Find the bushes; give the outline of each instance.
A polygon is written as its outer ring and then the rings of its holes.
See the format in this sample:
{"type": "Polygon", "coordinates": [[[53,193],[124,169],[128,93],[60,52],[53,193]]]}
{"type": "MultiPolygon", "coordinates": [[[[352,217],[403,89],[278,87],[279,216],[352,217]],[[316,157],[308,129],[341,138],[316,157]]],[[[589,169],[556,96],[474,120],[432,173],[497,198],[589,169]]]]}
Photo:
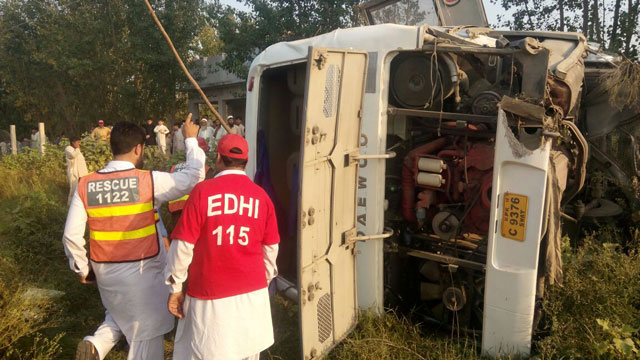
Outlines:
{"type": "Polygon", "coordinates": [[[49,268],[53,262],[64,261],[60,241],[66,210],[66,193],[68,186],[65,175],[64,155],[61,149],[55,146],[48,146],[46,154],[42,157],[39,152],[28,149],[17,155],[5,156],[0,159],[0,178],[3,182],[0,190],[0,359],[37,359],[42,360],[57,359],[61,351],[60,341],[64,333],[47,337],[43,335],[42,331],[57,325],[60,318],[61,307],[51,295],[56,293],[45,290],[37,290],[43,279],[46,283],[52,272],[49,268]]]}
{"type": "MultiPolygon", "coordinates": [[[[86,162],[88,171],[93,172],[102,169],[112,159],[112,155],[109,143],[101,141],[95,140],[92,137],[85,133],[82,137],[81,147],[80,148],[86,162]]],[[[65,139],[65,141],[60,143],[62,147],[68,145],[68,140],[65,139]]]]}
{"type": "Polygon", "coordinates": [[[44,337],[37,332],[56,325],[56,321],[59,308],[54,304],[54,299],[45,292],[25,288],[19,281],[20,274],[11,263],[4,259],[0,258],[0,359],[55,359],[61,350],[59,343],[60,339],[64,334],[60,334],[50,339],[44,337]]]}
{"type": "Polygon", "coordinates": [[[16,155],[4,156],[0,159],[0,178],[2,182],[2,186],[0,186],[0,201],[17,200],[24,195],[30,193],[37,191],[45,191],[55,193],[59,193],[64,186],[68,186],[66,179],[65,170],[64,153],[59,147],[53,146],[47,146],[47,153],[43,156],[37,151],[28,149],[16,155]]]}
{"type": "Polygon", "coordinates": [[[599,244],[595,234],[585,240],[585,245],[574,254],[569,256],[564,268],[565,275],[563,287],[552,287],[544,305],[550,324],[550,335],[538,342],[537,347],[543,359],[559,358],[639,358],[640,338],[638,332],[640,325],[640,259],[638,248],[632,249],[627,253],[622,252],[618,244],[610,243],[599,244]]]}

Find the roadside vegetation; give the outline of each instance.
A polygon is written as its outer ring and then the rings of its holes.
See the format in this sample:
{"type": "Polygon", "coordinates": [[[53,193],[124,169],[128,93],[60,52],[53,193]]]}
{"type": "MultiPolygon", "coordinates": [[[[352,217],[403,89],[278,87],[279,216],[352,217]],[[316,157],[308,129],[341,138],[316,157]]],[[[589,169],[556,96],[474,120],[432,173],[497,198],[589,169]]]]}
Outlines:
{"type": "MultiPolygon", "coordinates": [[[[0,359],[73,359],[77,342],[94,331],[103,319],[104,313],[96,287],[82,285],[69,269],[61,241],[66,214],[67,183],[62,149],[50,145],[45,156],[30,150],[17,155],[0,158],[0,178],[4,180],[0,190],[0,359]]],[[[565,277],[563,286],[550,288],[544,303],[546,314],[541,331],[534,344],[534,355],[540,359],[638,359],[640,353],[640,231],[630,226],[626,229],[603,226],[599,231],[584,236],[580,249],[565,251],[565,277]],[[623,246],[621,240],[623,233],[626,239],[623,246]]],[[[349,337],[332,351],[329,357],[335,359],[478,359],[480,344],[479,339],[434,331],[424,324],[413,323],[390,309],[380,317],[363,312],[359,325],[349,337]]],[[[263,359],[298,359],[297,306],[277,296],[272,302],[277,343],[263,354],[263,359]]],[[[94,171],[109,160],[104,144],[84,140],[83,147],[89,167],[94,171]]],[[[180,158],[162,158],[149,152],[147,167],[166,169],[180,158]]],[[[114,349],[106,359],[126,359],[126,352],[123,344],[114,349]]],[[[172,335],[166,337],[167,359],[171,351],[172,335]]]]}

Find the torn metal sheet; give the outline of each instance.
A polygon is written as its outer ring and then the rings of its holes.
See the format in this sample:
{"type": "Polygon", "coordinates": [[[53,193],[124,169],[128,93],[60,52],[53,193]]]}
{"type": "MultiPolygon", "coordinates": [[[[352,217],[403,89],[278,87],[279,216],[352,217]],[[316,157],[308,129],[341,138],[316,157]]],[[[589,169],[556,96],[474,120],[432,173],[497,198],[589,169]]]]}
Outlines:
{"type": "Polygon", "coordinates": [[[506,112],[510,113],[519,117],[525,121],[525,126],[526,124],[543,126],[546,116],[545,108],[541,106],[533,104],[517,99],[506,96],[504,96],[499,104],[499,107],[506,112]]]}

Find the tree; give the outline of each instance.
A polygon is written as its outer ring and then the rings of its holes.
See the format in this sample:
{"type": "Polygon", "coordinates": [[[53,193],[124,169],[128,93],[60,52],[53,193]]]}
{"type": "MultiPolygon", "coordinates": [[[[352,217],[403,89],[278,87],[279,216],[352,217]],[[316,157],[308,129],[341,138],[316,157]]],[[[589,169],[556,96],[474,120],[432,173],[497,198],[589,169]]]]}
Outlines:
{"type": "Polygon", "coordinates": [[[352,26],[356,23],[357,15],[356,6],[361,0],[246,0],[245,3],[250,11],[243,11],[227,6],[223,6],[218,2],[210,4],[207,10],[208,17],[217,24],[218,34],[223,44],[222,49],[226,56],[221,65],[227,70],[245,78],[248,69],[247,65],[255,55],[270,45],[282,41],[289,41],[310,37],[337,29],[352,26]]]}
{"type": "MultiPolygon", "coordinates": [[[[0,108],[11,112],[8,117],[30,123],[45,121],[50,132],[72,134],[86,130],[100,119],[112,123],[122,120],[141,121],[147,118],[173,117],[179,109],[185,107],[185,100],[180,91],[186,84],[185,78],[141,0],[7,0],[0,3],[0,108]]],[[[157,0],[151,2],[180,54],[187,58],[194,53],[196,36],[203,23],[203,0],[157,0]]]]}
{"type": "Polygon", "coordinates": [[[490,0],[494,3],[499,4],[514,15],[510,17],[501,16],[497,25],[517,30],[579,31],[583,33],[589,41],[600,43],[603,48],[613,53],[620,53],[629,58],[638,59],[640,42],[640,25],[639,20],[640,0],[562,0],[558,1],[546,0],[490,0]]]}

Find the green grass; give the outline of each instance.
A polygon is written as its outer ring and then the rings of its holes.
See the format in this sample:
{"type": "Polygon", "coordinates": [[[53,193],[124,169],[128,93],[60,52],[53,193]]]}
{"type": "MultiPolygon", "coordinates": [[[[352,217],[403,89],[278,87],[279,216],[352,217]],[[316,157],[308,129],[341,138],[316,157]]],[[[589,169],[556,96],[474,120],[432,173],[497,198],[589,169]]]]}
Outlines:
{"type": "MultiPolygon", "coordinates": [[[[68,266],[61,240],[66,214],[67,185],[64,176],[61,151],[54,149],[44,158],[32,153],[0,159],[0,179],[12,179],[0,188],[0,359],[72,359],[78,342],[97,328],[104,318],[104,311],[95,285],[82,285],[68,266]],[[64,291],[64,296],[51,300],[21,301],[21,294],[30,287],[64,291]]],[[[614,232],[604,228],[601,233],[586,237],[580,250],[565,253],[565,285],[551,288],[545,301],[546,316],[542,333],[534,344],[534,354],[541,359],[579,359],[583,358],[630,359],[639,358],[640,340],[640,286],[639,231],[635,230],[635,240],[623,249],[615,244],[614,232]]],[[[414,323],[390,310],[379,316],[363,312],[353,333],[331,351],[329,359],[478,359],[480,343],[473,338],[442,333],[422,324],[414,323]]],[[[271,303],[276,343],[262,354],[262,359],[299,359],[298,306],[276,296],[271,303]]],[[[112,350],[107,359],[127,359],[123,343],[112,350]]],[[[165,337],[166,359],[171,358],[173,332],[165,337]]]]}

